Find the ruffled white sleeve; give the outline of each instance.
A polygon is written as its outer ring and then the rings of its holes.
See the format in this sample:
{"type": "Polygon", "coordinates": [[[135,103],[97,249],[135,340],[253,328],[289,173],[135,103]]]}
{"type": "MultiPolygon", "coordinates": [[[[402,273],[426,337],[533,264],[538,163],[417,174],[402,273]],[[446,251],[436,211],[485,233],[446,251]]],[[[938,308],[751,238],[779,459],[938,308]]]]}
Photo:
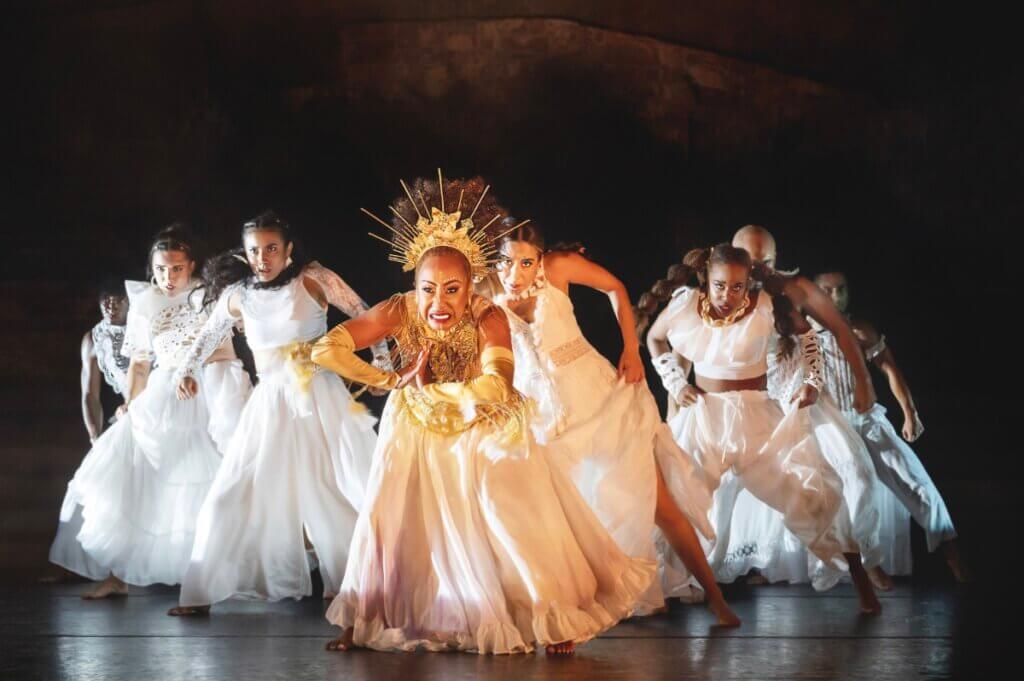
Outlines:
{"type": "MultiPolygon", "coordinates": [[[[307,266],[303,273],[318,283],[326,296],[328,303],[352,318],[359,316],[369,309],[367,303],[335,272],[314,261],[307,266]]],[[[386,339],[371,345],[374,366],[384,371],[394,371],[386,339]]]]}
{"type": "Polygon", "coordinates": [[[147,299],[151,285],[145,282],[126,280],[125,287],[129,302],[124,340],[121,349],[122,356],[138,361],[152,361],[155,357],[152,345],[151,336],[150,320],[147,313],[148,303],[147,299]]]}
{"type": "Polygon", "coordinates": [[[228,303],[233,294],[241,289],[242,284],[238,283],[225,289],[215,304],[213,310],[193,341],[184,359],[175,371],[171,381],[173,385],[178,384],[183,378],[196,376],[205,362],[223,343],[230,335],[232,329],[239,319],[230,313],[228,303]]]}

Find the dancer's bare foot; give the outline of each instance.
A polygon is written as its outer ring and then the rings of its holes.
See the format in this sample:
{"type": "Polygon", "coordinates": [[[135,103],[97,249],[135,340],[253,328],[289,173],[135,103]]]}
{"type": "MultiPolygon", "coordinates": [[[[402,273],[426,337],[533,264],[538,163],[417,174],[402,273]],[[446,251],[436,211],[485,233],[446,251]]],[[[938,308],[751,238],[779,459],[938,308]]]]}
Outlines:
{"type": "Polygon", "coordinates": [[[209,605],[205,605],[201,606],[176,606],[168,610],[167,615],[172,616],[185,617],[190,616],[209,615],[211,606],[209,605]]]}
{"type": "Polygon", "coordinates": [[[128,591],[128,586],[121,580],[115,576],[111,575],[88,592],[81,597],[86,600],[98,600],[107,598],[113,596],[127,595],[128,591]]]}
{"type": "Polygon", "coordinates": [[[757,572],[752,572],[747,576],[745,581],[746,585],[751,586],[760,586],[768,584],[768,580],[761,574],[757,572]]]}
{"type": "Polygon", "coordinates": [[[545,650],[547,655],[570,655],[574,653],[576,645],[574,641],[567,641],[546,646],[545,650]]]}
{"type": "Polygon", "coordinates": [[[741,626],[741,620],[730,608],[724,598],[714,600],[709,600],[708,605],[709,610],[717,617],[717,626],[731,628],[737,627],[741,626]]]}
{"type": "Polygon", "coordinates": [[[875,588],[881,591],[891,591],[895,586],[892,579],[879,565],[867,571],[868,575],[875,588]]]}
{"type": "Polygon", "coordinates": [[[341,636],[328,642],[325,647],[327,651],[338,652],[346,652],[354,648],[353,639],[354,632],[352,627],[345,629],[341,636]]]}
{"type": "Polygon", "coordinates": [[[855,553],[844,554],[847,560],[852,581],[858,593],[861,614],[872,615],[881,614],[882,606],[875,593],[871,580],[863,566],[859,554],[855,553]]]}
{"type": "Polygon", "coordinates": [[[965,583],[973,581],[973,577],[961,557],[956,539],[951,539],[942,544],[943,551],[949,567],[957,581],[961,583],[965,583]]]}
{"type": "Polygon", "coordinates": [[[323,600],[326,601],[333,601],[337,594],[333,592],[328,591],[324,591],[323,594],[323,600]]]}

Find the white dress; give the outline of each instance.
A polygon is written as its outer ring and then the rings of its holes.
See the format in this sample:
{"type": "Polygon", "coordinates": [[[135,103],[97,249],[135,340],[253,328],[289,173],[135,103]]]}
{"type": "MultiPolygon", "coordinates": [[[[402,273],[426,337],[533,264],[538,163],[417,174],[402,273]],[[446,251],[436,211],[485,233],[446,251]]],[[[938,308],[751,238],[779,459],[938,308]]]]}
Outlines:
{"type": "MultiPolygon", "coordinates": [[[[748,390],[702,394],[693,406],[682,408],[668,421],[678,445],[699,460],[712,488],[717,490],[713,518],[717,540],[709,561],[713,569],[719,569],[728,549],[736,495],[741,487],[782,513],[784,525],[822,561],[839,569],[846,567],[841,540],[835,530],[835,518],[843,508],[842,481],[826,459],[815,436],[811,413],[806,409],[786,411],[764,391],[748,390]],[[739,484],[718,485],[731,472],[739,484]]],[[[771,297],[763,291],[758,295],[754,310],[733,324],[717,327],[705,324],[698,311],[699,293],[696,289],[679,289],[660,318],[667,320],[668,340],[675,351],[693,363],[696,374],[712,378],[742,380],[767,374],[767,355],[775,337],[771,297]]]]}
{"type": "Polygon", "coordinates": [[[81,523],[77,533],[60,532],[51,551],[51,560],[72,571],[97,580],[111,574],[132,585],[179,584],[188,564],[199,509],[222,458],[208,432],[208,410],[206,400],[178,401],[170,375],[181,361],[206,318],[190,291],[169,297],[148,283],[126,282],[130,308],[123,354],[154,363],[145,388],[130,404],[127,413],[95,441],[68,487],[61,513],[61,522],[71,526],[81,523]],[[67,541],[73,535],[82,552],[67,541]]]}
{"type": "MultiPolygon", "coordinates": [[[[193,370],[209,349],[209,342],[239,321],[228,312],[228,299],[237,291],[248,344],[256,355],[259,380],[243,410],[215,480],[198,516],[198,532],[180,594],[181,606],[211,605],[233,596],[272,600],[303,597],[313,593],[304,540],[304,531],[316,549],[325,590],[336,592],[344,573],[349,543],[363,496],[376,437],[373,428],[375,419],[353,399],[338,376],[318,370],[309,360],[310,344],[326,332],[326,310],[309,294],[300,275],[278,289],[262,289],[240,284],[225,290],[180,374],[193,370]]],[[[352,294],[340,300],[332,294],[328,278],[340,280],[335,274],[313,265],[303,273],[318,279],[331,301],[350,315],[359,312],[359,298],[352,294]]]]}
{"type": "MultiPolygon", "coordinates": [[[[818,330],[824,361],[825,391],[851,425],[863,438],[879,479],[895,498],[887,500],[889,511],[883,514],[883,541],[890,545],[893,558],[890,574],[908,574],[911,568],[908,524],[899,511],[901,505],[924,530],[929,551],[933,551],[941,544],[957,536],[952,520],[942,497],[914,450],[899,435],[886,416],[886,409],[877,403],[866,413],[858,413],[853,407],[855,383],[851,370],[833,334],[824,330],[818,330]]],[[[884,348],[884,337],[879,345],[866,351],[867,359],[872,361],[884,348]]]]}
{"type": "MultiPolygon", "coordinates": [[[[540,405],[534,424],[535,437],[549,450],[549,459],[568,473],[591,508],[626,554],[656,561],[655,538],[660,536],[654,525],[659,467],[677,504],[708,539],[715,538],[708,517],[712,502],[700,466],[677,447],[666,424],[662,422],[655,402],[645,382],[630,384],[618,378],[616,370],[581,334],[569,296],[550,284],[538,288],[532,323],[528,323],[507,309],[516,357],[515,387],[540,405]]],[[[646,596],[642,613],[662,607],[665,597],[682,596],[690,599],[691,575],[677,564],[662,563],[660,586],[656,581],[646,596]]]]}
{"type": "MultiPolygon", "coordinates": [[[[623,555],[559,467],[550,466],[545,450],[534,442],[521,411],[527,404],[515,394],[505,403],[435,409],[424,405],[420,390],[409,387],[392,392],[384,412],[366,500],[352,543],[350,561],[342,589],[328,610],[327,619],[342,628],[353,627],[354,644],[381,650],[455,650],[494,654],[527,652],[536,647],[564,641],[586,642],[630,614],[655,577],[656,564],[623,555]]],[[[443,366],[430,365],[438,381],[465,381],[480,375],[475,321],[457,331],[455,345],[468,338],[453,375],[443,366]]],[[[407,362],[420,349],[413,331],[406,330],[395,339],[407,362]]],[[[407,330],[418,320],[413,293],[391,299],[405,308],[407,330]]],[[[476,317],[489,303],[475,297],[472,315],[476,317]]]]}
{"type": "MultiPolygon", "coordinates": [[[[806,409],[822,452],[843,482],[844,510],[838,517],[835,530],[846,552],[860,552],[863,566],[868,569],[885,564],[891,548],[881,531],[882,507],[880,503],[883,487],[878,483],[870,457],[858,433],[851,428],[823,390],[818,401],[806,409]]],[[[829,589],[849,574],[826,565],[808,553],[796,538],[787,531],[778,512],[741,489],[732,516],[729,547],[719,549],[725,553],[716,561],[718,581],[730,582],[756,568],[768,581],[797,583],[810,581],[817,590],[829,589]]],[[[777,339],[768,357],[768,392],[785,411],[792,410],[791,397],[803,383],[805,371],[799,344],[786,356],[779,356],[777,339]]],[[[729,484],[738,485],[734,478],[729,484]]]]}

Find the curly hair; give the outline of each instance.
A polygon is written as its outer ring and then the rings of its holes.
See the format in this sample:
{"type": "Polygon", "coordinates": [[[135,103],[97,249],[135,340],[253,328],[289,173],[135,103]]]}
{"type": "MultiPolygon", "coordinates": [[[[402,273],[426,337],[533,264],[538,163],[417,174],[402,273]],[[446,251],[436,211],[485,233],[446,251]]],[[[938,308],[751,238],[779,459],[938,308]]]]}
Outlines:
{"type": "Polygon", "coordinates": [[[665,277],[655,282],[649,290],[641,295],[634,310],[637,323],[638,333],[642,333],[653,320],[662,304],[668,301],[677,289],[695,280],[702,291],[707,291],[707,273],[710,266],[717,264],[739,265],[749,270],[751,278],[762,283],[764,290],[772,296],[775,327],[781,338],[780,353],[787,356],[795,346],[792,337],[795,332],[795,325],[792,317],[793,305],[784,292],[788,277],[760,263],[754,263],[747,251],[727,243],[721,243],[710,248],[692,249],[684,255],[681,262],[670,266],[665,277]]]}

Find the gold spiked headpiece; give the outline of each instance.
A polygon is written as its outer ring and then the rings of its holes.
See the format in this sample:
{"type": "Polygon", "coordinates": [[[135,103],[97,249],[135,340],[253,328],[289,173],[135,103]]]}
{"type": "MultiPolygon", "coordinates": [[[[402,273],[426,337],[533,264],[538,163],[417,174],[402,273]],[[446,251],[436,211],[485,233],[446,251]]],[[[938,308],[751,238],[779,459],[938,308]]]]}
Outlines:
{"type": "Polygon", "coordinates": [[[422,257],[430,250],[442,246],[456,249],[466,257],[470,264],[473,281],[481,281],[498,261],[495,244],[501,237],[528,223],[529,219],[494,237],[488,237],[487,229],[498,219],[497,215],[480,228],[473,224],[473,217],[491,186],[486,186],[469,216],[462,219],[462,193],[454,213],[445,213],[444,196],[444,179],[438,168],[440,207],[428,206],[421,192],[419,196],[421,204],[417,204],[404,180],[400,182],[418,217],[415,225],[409,223],[393,206],[388,206],[401,223],[396,229],[365,208],[360,210],[386,228],[395,236],[392,240],[370,232],[371,236],[388,244],[393,248],[388,260],[400,263],[404,272],[414,270],[422,257]],[[420,213],[420,206],[424,209],[424,213],[420,213]]]}

